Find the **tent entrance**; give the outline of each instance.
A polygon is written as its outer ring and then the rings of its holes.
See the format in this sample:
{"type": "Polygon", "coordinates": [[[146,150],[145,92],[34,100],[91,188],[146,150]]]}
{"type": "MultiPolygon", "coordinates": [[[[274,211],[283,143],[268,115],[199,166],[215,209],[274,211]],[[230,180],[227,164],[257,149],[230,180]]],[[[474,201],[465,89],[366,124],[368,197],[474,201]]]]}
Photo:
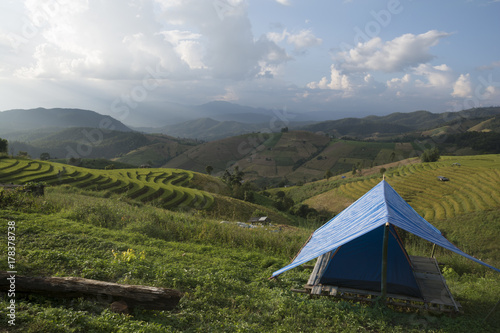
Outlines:
{"type": "MultiPolygon", "coordinates": [[[[380,292],[381,280],[382,246],[385,226],[381,226],[369,232],[336,249],[330,259],[327,265],[319,277],[318,283],[348,288],[376,291],[380,292]]],[[[415,297],[422,297],[420,290],[413,273],[410,260],[394,227],[390,224],[389,231],[387,269],[387,289],[388,293],[405,295],[415,297]]]]}
{"type": "MultiPolygon", "coordinates": [[[[455,301],[447,286],[444,278],[441,274],[436,259],[417,256],[409,256],[410,261],[413,268],[415,279],[421,293],[418,297],[389,292],[387,295],[387,304],[412,308],[443,312],[461,312],[461,305],[455,301]]],[[[320,283],[320,277],[324,272],[328,265],[328,261],[332,258],[332,253],[330,252],[319,257],[307,283],[303,289],[292,289],[292,291],[302,293],[307,293],[312,296],[317,295],[329,296],[358,301],[373,302],[381,295],[380,291],[343,287],[327,284],[320,283]]]]}

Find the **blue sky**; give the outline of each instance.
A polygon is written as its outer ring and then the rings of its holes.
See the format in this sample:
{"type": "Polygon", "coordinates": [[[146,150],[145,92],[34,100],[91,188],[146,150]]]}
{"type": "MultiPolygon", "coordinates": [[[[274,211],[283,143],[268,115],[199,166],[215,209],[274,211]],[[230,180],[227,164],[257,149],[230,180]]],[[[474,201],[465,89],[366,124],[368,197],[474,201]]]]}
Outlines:
{"type": "Polygon", "coordinates": [[[39,107],[68,107],[85,108],[112,115],[144,112],[151,110],[168,113],[170,103],[201,104],[215,100],[223,100],[249,106],[285,109],[302,112],[330,111],[332,118],[411,111],[424,109],[434,112],[455,111],[472,107],[500,105],[500,1],[478,0],[355,0],[345,1],[309,0],[65,0],[25,1],[3,0],[0,7],[0,110],[39,107]]]}

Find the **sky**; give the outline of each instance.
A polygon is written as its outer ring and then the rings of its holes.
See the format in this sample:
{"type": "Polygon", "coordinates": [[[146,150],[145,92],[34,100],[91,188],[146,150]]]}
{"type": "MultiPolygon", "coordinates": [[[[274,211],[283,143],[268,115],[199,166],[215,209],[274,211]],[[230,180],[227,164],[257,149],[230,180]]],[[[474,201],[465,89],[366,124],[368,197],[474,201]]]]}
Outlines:
{"type": "Polygon", "coordinates": [[[424,110],[434,112],[457,111],[474,107],[500,105],[500,0],[495,0],[136,0],[0,0],[0,110],[46,107],[65,107],[89,109],[112,116],[127,123],[126,117],[153,109],[168,115],[174,104],[197,105],[213,101],[226,101],[248,106],[292,110],[296,112],[329,111],[332,118],[424,110]]]}

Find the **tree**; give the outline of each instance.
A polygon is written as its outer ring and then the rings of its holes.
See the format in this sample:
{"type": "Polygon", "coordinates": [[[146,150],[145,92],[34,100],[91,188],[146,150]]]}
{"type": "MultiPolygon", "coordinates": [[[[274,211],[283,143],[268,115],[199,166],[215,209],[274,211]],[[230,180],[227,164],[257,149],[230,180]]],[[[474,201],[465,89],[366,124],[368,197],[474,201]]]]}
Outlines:
{"type": "Polygon", "coordinates": [[[329,169],[325,172],[325,176],[324,176],[328,181],[330,177],[332,177],[333,174],[332,173],[330,169],[329,169]]]}
{"type": "Polygon", "coordinates": [[[1,139],[0,137],[0,153],[7,153],[8,151],[8,141],[5,139],[1,139]]]}
{"type": "Polygon", "coordinates": [[[17,155],[20,158],[29,158],[29,156],[27,152],[25,151],[19,151],[17,155]]]}
{"type": "Polygon", "coordinates": [[[421,156],[421,162],[423,163],[430,162],[434,162],[438,161],[440,157],[440,153],[437,147],[434,148],[425,150],[421,156]]]}
{"type": "Polygon", "coordinates": [[[384,175],[386,171],[386,168],[382,167],[380,170],[380,174],[384,175]]]}
{"type": "Polygon", "coordinates": [[[281,130],[282,133],[286,133],[290,130],[289,129],[288,127],[285,127],[281,128],[281,130]]]}
{"type": "Polygon", "coordinates": [[[207,174],[210,175],[211,175],[212,171],[213,171],[213,167],[211,165],[207,165],[205,169],[207,174]]]}
{"type": "Polygon", "coordinates": [[[46,152],[42,153],[40,155],[40,160],[45,161],[50,159],[50,154],[46,152]]]}

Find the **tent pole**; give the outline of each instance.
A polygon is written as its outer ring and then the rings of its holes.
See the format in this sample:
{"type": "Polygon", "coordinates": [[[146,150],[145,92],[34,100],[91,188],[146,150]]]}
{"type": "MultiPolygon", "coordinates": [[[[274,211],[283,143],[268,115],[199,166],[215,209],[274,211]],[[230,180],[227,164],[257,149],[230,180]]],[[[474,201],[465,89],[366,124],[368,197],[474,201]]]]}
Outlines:
{"type": "Polygon", "coordinates": [[[436,246],[436,245],[434,242],[431,253],[431,258],[434,258],[436,246]]]}
{"type": "Polygon", "coordinates": [[[381,280],[381,299],[384,303],[387,295],[387,263],[388,249],[389,227],[389,223],[387,222],[384,229],[383,247],[382,258],[381,280]]]}

